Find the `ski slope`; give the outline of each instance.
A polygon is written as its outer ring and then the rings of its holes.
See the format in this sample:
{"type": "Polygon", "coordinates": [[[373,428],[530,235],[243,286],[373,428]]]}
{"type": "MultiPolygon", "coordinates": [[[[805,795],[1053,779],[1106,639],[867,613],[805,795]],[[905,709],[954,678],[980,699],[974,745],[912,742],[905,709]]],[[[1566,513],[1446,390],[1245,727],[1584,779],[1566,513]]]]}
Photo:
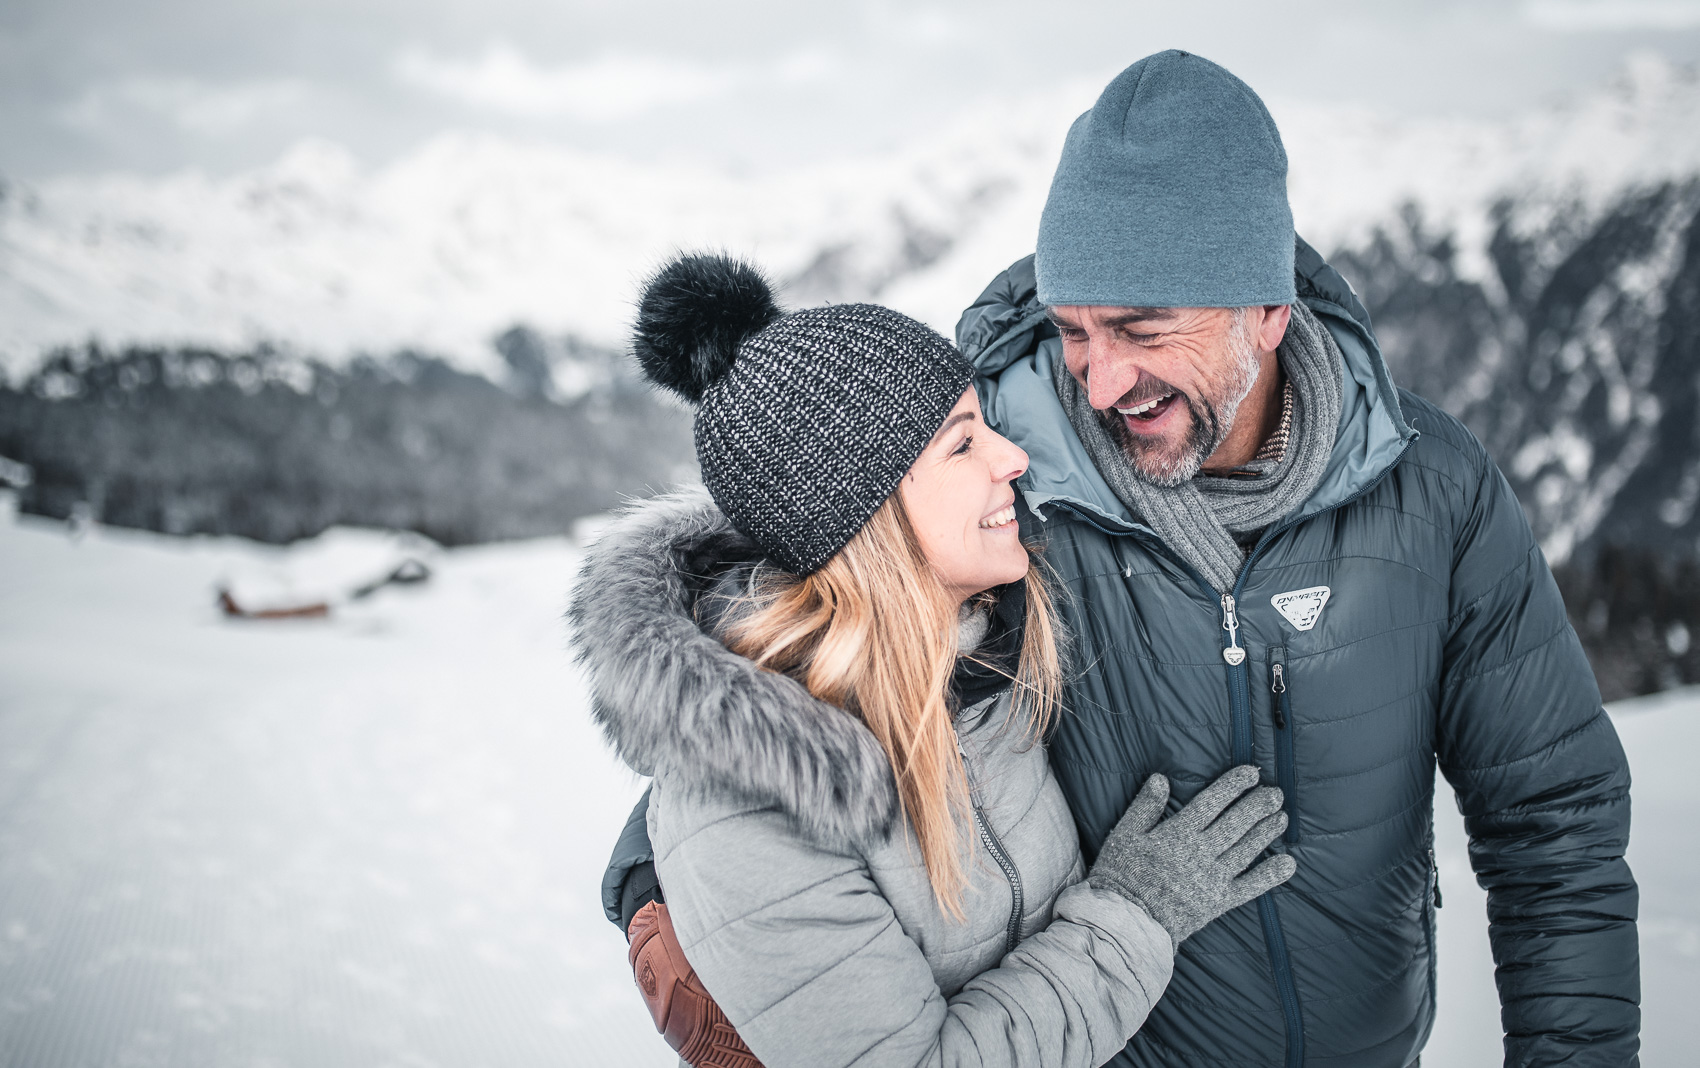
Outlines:
{"type": "MultiPolygon", "coordinates": [[[[642,786],[612,758],[589,721],[585,691],[565,649],[560,613],[579,552],[568,538],[440,551],[406,536],[341,529],[285,550],[232,539],[185,539],[98,528],[74,535],[62,524],[16,515],[0,496],[0,1067],[128,1066],[314,1068],[672,1065],[629,980],[621,937],[599,912],[598,881],[614,835],[642,786]],[[434,569],[431,581],[333,605],[329,619],[270,622],[225,620],[214,608],[214,590],[225,585],[253,608],[335,598],[409,555],[434,569]]],[[[1642,882],[1647,1065],[1688,1063],[1686,1016],[1700,986],[1700,853],[1693,848],[1700,784],[1684,765],[1700,743],[1700,692],[1631,701],[1613,709],[1636,773],[1634,864],[1642,882]]],[[[1499,1065],[1498,1023],[1480,894],[1469,875],[1460,823],[1448,797],[1439,798],[1441,1020],[1424,1061],[1453,1068],[1499,1065]]]]}

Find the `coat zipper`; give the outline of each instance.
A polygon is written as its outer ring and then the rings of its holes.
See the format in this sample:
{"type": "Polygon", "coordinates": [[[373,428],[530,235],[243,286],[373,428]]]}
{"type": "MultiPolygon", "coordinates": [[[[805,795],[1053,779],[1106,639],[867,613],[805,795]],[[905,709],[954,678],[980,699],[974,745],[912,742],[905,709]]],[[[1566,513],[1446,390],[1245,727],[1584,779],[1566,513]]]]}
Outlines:
{"type": "MultiPolygon", "coordinates": [[[[1278,913],[1272,894],[1266,892],[1257,899],[1259,917],[1283,1014],[1286,1042],[1285,1068],[1301,1068],[1304,1058],[1304,1036],[1302,1015],[1278,913]]],[[[1245,664],[1245,650],[1238,645],[1238,620],[1234,594],[1221,594],[1221,603],[1225,639],[1222,654],[1228,665],[1234,765],[1254,763],[1250,709],[1249,672],[1245,664]]],[[[1236,592],[1242,587],[1255,554],[1248,560],[1236,583],[1236,592]]]]}
{"type": "MultiPolygon", "coordinates": [[[[1375,489],[1401,461],[1411,445],[1408,440],[1397,456],[1372,481],[1344,499],[1311,515],[1290,518],[1267,529],[1248,555],[1236,579],[1233,592],[1221,595],[1222,629],[1226,637],[1221,651],[1228,670],[1234,764],[1253,763],[1248,672],[1244,664],[1245,650],[1238,643],[1237,599],[1258,557],[1275,537],[1301,522],[1346,507],[1375,489]]],[[[1271,892],[1257,898],[1260,920],[1283,1013],[1286,1036],[1285,1068],[1302,1068],[1305,1048],[1302,1013],[1276,906],[1271,892]]],[[[1157,552],[1191,575],[1203,590],[1212,594],[1216,592],[1204,576],[1155,537],[1145,537],[1132,530],[1114,531],[1076,508],[1060,505],[1086,524],[1106,534],[1128,536],[1154,544],[1157,552]]]]}
{"type": "MultiPolygon", "coordinates": [[[[1243,648],[1236,662],[1230,650],[1237,646],[1238,622],[1235,599],[1241,592],[1257,559],[1276,536],[1303,521],[1343,508],[1369,493],[1394,469],[1411,446],[1408,441],[1398,455],[1374,480],[1335,505],[1309,516],[1290,518],[1266,530],[1248,555],[1237,577],[1232,593],[1222,595],[1223,628],[1230,638],[1223,650],[1224,660],[1228,661],[1231,718],[1233,722],[1234,764],[1253,763],[1251,736],[1249,688],[1243,648]]],[[[1272,892],[1257,898],[1260,919],[1286,1027],[1286,1068],[1302,1068],[1305,1050],[1303,1018],[1276,904],[1272,892]]],[[[1200,577],[1200,584],[1211,593],[1215,591],[1200,577]]]]}
{"type": "Polygon", "coordinates": [[[1003,872],[1010,887],[1012,898],[1011,913],[1006,926],[1006,953],[1015,950],[1021,939],[1021,923],[1024,910],[1024,886],[1018,869],[985,815],[977,783],[972,773],[971,765],[963,748],[959,743],[958,748],[968,783],[973,816],[981,841],[1003,872]]]}
{"type": "Polygon", "coordinates": [[[1289,677],[1285,646],[1273,646],[1269,651],[1272,700],[1272,717],[1275,730],[1275,755],[1277,782],[1283,792],[1283,805],[1288,817],[1288,824],[1282,840],[1291,845],[1300,841],[1299,815],[1297,809],[1296,771],[1294,760],[1294,735],[1296,728],[1293,717],[1288,682],[1289,677]]]}

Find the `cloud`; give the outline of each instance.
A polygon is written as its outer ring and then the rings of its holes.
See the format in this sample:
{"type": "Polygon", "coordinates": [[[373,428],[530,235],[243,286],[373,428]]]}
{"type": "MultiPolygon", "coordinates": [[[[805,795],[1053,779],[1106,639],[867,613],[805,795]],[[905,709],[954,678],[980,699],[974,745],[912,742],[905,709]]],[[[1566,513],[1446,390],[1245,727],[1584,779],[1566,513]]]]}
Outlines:
{"type": "Polygon", "coordinates": [[[60,113],[64,120],[74,125],[97,129],[122,122],[138,111],[160,116],[187,132],[209,135],[229,133],[246,126],[269,113],[299,104],[308,94],[308,87],[300,81],[279,80],[229,84],[214,84],[187,78],[135,78],[91,87],[60,113]]]}
{"type": "Polygon", "coordinates": [[[1656,30],[1680,30],[1700,27],[1700,0],[1526,0],[1522,7],[1523,20],[1543,29],[1565,32],[1656,30]]]}
{"type": "Polygon", "coordinates": [[[396,59],[391,70],[400,82],[476,107],[531,117],[567,116],[597,123],[628,118],[659,107],[715,97],[749,84],[770,80],[793,84],[822,78],[833,66],[829,59],[817,53],[797,53],[766,67],[704,64],[686,60],[610,54],[588,62],[550,66],[536,63],[511,45],[500,41],[489,44],[480,55],[469,59],[440,57],[420,48],[407,48],[396,59]]]}

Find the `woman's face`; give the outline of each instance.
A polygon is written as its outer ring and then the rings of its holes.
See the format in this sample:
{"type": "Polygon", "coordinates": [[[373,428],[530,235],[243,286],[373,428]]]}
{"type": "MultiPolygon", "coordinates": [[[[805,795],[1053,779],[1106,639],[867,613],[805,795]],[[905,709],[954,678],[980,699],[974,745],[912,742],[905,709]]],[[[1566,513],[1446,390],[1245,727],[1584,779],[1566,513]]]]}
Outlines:
{"type": "Polygon", "coordinates": [[[965,391],[927,447],[900,483],[899,494],[925,556],[952,595],[963,601],[979,592],[1023,578],[1030,563],[1021,543],[1015,516],[1013,480],[1027,470],[1028,458],[1024,451],[985,425],[977,395],[971,387],[965,391]]]}

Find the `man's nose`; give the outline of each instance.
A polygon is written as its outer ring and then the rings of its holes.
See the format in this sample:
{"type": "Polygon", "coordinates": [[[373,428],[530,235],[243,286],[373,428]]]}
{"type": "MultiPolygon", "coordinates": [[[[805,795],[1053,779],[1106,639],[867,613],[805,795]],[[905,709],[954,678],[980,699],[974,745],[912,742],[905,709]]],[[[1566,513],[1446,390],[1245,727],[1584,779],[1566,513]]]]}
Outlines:
{"type": "Polygon", "coordinates": [[[1140,374],[1138,367],[1126,359],[1118,359],[1102,347],[1092,344],[1088,350],[1086,370],[1087,394],[1091,407],[1100,410],[1108,409],[1129,392],[1137,382],[1140,374]]]}

